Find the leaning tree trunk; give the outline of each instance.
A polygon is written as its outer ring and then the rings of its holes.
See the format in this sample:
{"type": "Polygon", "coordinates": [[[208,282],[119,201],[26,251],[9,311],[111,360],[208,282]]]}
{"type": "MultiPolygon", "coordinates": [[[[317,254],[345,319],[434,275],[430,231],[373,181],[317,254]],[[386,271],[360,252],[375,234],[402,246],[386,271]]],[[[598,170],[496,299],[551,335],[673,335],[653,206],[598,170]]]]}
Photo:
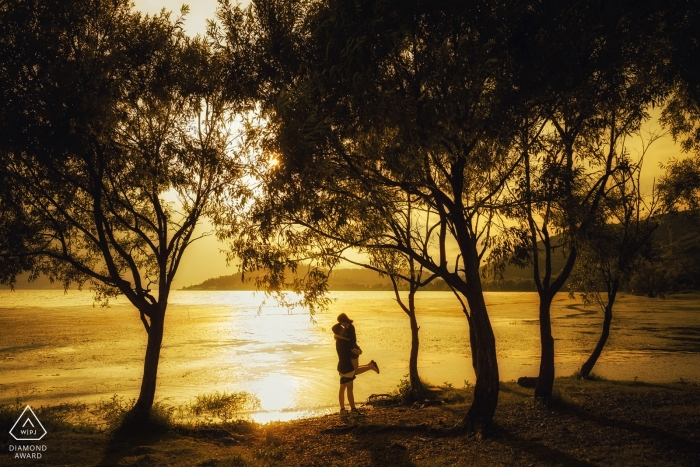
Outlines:
{"type": "MultiPolygon", "coordinates": [[[[475,329],[473,325],[471,317],[467,308],[461,299],[459,300],[462,306],[462,309],[468,322],[469,334],[469,339],[471,354],[472,366],[476,374],[477,362],[477,349],[475,329]]],[[[459,298],[458,293],[454,288],[453,291],[457,296],[459,298]]]]}
{"type": "Polygon", "coordinates": [[[469,329],[470,339],[470,343],[472,366],[476,374],[477,362],[477,349],[476,336],[474,328],[471,317],[465,312],[467,317],[469,329]]]}
{"type": "Polygon", "coordinates": [[[472,405],[463,421],[463,425],[468,429],[474,431],[484,431],[490,427],[498,403],[499,387],[499,377],[496,353],[495,339],[488,315],[482,291],[478,268],[478,261],[466,263],[476,265],[466,271],[466,285],[464,293],[471,311],[471,325],[475,339],[473,339],[472,348],[476,347],[475,356],[476,354],[476,380],[472,405]]]}
{"type": "Polygon", "coordinates": [[[554,282],[547,288],[541,288],[538,284],[538,292],[540,299],[539,317],[540,323],[541,351],[540,370],[535,393],[535,398],[548,402],[552,395],[555,374],[554,367],[554,340],[552,336],[551,325],[551,304],[556,294],[563,286],[571,273],[577,257],[577,250],[572,247],[564,267],[554,282]]]}
{"type": "Polygon", "coordinates": [[[133,413],[140,418],[147,418],[154,401],[155,397],[157,374],[164,327],[164,313],[159,311],[151,311],[150,328],[148,332],[148,340],[144,365],[144,370],[141,388],[139,397],[133,409],[133,413]]]}
{"type": "Polygon", "coordinates": [[[607,304],[605,310],[602,332],[597,345],[588,359],[582,366],[580,372],[580,378],[588,378],[593,368],[602,352],[603,349],[609,336],[610,329],[612,318],[612,310],[616,294],[617,288],[614,286],[612,293],[609,295],[607,304]]]}
{"type": "Polygon", "coordinates": [[[535,392],[535,398],[547,401],[551,398],[555,374],[554,369],[554,340],[552,336],[551,325],[551,306],[553,295],[546,291],[540,291],[540,298],[539,318],[540,322],[541,355],[539,375],[535,392]]]}
{"type": "Polygon", "coordinates": [[[419,394],[423,389],[418,373],[417,362],[418,364],[419,340],[418,332],[419,330],[415,314],[415,308],[414,291],[409,291],[409,315],[411,331],[411,346],[409,364],[409,378],[411,389],[415,394],[419,394]]]}

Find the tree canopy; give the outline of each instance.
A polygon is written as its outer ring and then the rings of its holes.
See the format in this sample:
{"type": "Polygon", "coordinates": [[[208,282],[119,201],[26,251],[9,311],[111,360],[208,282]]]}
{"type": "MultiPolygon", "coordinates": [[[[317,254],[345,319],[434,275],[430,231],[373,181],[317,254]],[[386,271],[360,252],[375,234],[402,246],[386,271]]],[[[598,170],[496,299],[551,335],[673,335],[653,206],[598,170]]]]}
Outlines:
{"type": "Polygon", "coordinates": [[[244,101],[240,94],[225,93],[221,61],[202,38],[189,38],[183,33],[181,20],[165,12],[148,18],[132,11],[130,1],[66,1],[57,5],[31,0],[4,3],[0,19],[5,31],[0,44],[1,67],[0,90],[6,103],[0,116],[0,153],[3,184],[1,203],[11,214],[0,219],[0,231],[20,229],[21,235],[12,235],[0,245],[3,265],[7,264],[2,280],[12,285],[18,273],[29,269],[31,278],[43,274],[68,286],[89,282],[101,302],[122,294],[138,309],[149,338],[141,392],[135,411],[147,414],[153,402],[165,312],[172,283],[185,250],[195,239],[194,232],[202,216],[213,215],[214,200],[234,200],[246,190],[240,182],[243,165],[233,150],[229,126],[230,112],[244,101]]]}

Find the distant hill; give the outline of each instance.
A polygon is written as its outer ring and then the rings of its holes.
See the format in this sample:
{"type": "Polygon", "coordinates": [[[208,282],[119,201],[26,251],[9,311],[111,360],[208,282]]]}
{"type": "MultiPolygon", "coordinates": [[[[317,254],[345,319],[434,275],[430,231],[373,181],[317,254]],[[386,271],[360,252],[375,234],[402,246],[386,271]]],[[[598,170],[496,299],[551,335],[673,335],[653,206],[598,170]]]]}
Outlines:
{"type": "MultiPolygon", "coordinates": [[[[339,269],[333,271],[329,279],[329,287],[333,290],[382,290],[386,287],[391,287],[390,279],[380,277],[379,274],[373,271],[364,269],[339,269]]],[[[236,274],[207,279],[202,283],[183,288],[183,290],[255,290],[255,274],[246,274],[245,281],[243,281],[241,273],[236,274]]]]}
{"type": "MultiPolygon", "coordinates": [[[[329,289],[338,291],[361,290],[391,290],[391,283],[390,279],[386,277],[382,277],[376,272],[366,269],[351,269],[337,269],[333,270],[329,278],[329,289]]],[[[255,276],[251,274],[247,275],[245,282],[241,279],[241,274],[233,274],[209,279],[199,284],[183,288],[183,290],[255,290],[255,276]]]]}
{"type": "MultiPolygon", "coordinates": [[[[624,291],[652,296],[689,290],[700,290],[700,216],[676,215],[661,216],[654,236],[660,249],[657,259],[654,263],[644,264],[637,269],[629,282],[624,285],[624,291]]],[[[392,290],[390,279],[370,270],[358,268],[334,269],[329,279],[329,290],[348,291],[392,290]]],[[[510,266],[505,269],[502,280],[496,280],[483,269],[483,289],[489,291],[535,291],[532,267],[522,268],[510,266]]],[[[249,274],[243,283],[240,273],[208,279],[202,283],[183,288],[183,290],[255,290],[254,276],[249,274]]],[[[51,283],[43,275],[33,282],[27,282],[27,275],[19,276],[16,286],[19,289],[62,289],[62,283],[51,283]]],[[[557,273],[563,268],[566,257],[557,251],[553,258],[553,270],[557,273]]],[[[444,281],[436,279],[423,290],[449,290],[444,281]]]]}
{"type": "MultiPolygon", "coordinates": [[[[333,270],[328,281],[329,290],[340,291],[370,291],[393,290],[391,282],[388,277],[382,277],[376,272],[368,269],[360,268],[344,268],[333,270]]],[[[240,274],[235,274],[208,279],[200,284],[184,287],[183,290],[255,290],[255,283],[254,276],[247,277],[245,282],[242,281],[240,274]]],[[[436,280],[424,289],[429,290],[449,290],[442,280],[436,280]]]]}
{"type": "MultiPolygon", "coordinates": [[[[645,263],[636,269],[629,281],[622,286],[624,291],[653,297],[672,292],[679,292],[700,289],[700,216],[696,212],[694,215],[682,214],[668,214],[658,218],[659,225],[654,233],[654,239],[657,243],[658,253],[655,261],[645,263]]],[[[535,290],[532,267],[521,268],[511,265],[505,269],[502,280],[496,280],[483,269],[486,278],[483,284],[485,290],[519,291],[526,290],[535,290]]],[[[558,274],[564,266],[566,258],[561,252],[555,252],[553,259],[553,274],[558,274]]],[[[558,239],[553,237],[553,242],[558,239]]]]}
{"type": "Polygon", "coordinates": [[[659,247],[659,253],[655,262],[644,264],[637,268],[627,287],[632,292],[653,297],[667,293],[700,290],[700,212],[693,216],[676,214],[663,216],[660,220],[660,224],[654,235],[659,247]]]}
{"type": "MultiPolygon", "coordinates": [[[[624,285],[624,290],[634,293],[654,296],[671,292],[700,289],[700,226],[698,219],[685,215],[666,215],[659,218],[659,226],[653,235],[659,246],[659,253],[657,261],[640,266],[629,282],[624,285]]],[[[329,279],[329,290],[343,291],[358,290],[392,290],[391,281],[386,277],[380,277],[378,273],[367,269],[334,269],[329,279]]],[[[520,268],[516,266],[507,266],[502,279],[496,279],[483,267],[483,288],[487,291],[535,291],[532,267],[520,268]]],[[[209,279],[200,284],[184,287],[184,290],[255,290],[255,283],[252,277],[243,282],[240,273],[209,279]]],[[[553,257],[553,274],[557,274],[564,266],[566,257],[558,250],[553,257]]],[[[449,290],[444,281],[436,279],[423,290],[449,290]]]]}
{"type": "MultiPolygon", "coordinates": [[[[19,290],[61,289],[63,289],[63,284],[59,281],[51,283],[47,276],[40,276],[35,280],[31,282],[28,281],[29,276],[28,272],[17,277],[17,281],[14,287],[19,290]]],[[[3,287],[5,289],[9,289],[9,286],[0,286],[0,291],[3,287]]]]}

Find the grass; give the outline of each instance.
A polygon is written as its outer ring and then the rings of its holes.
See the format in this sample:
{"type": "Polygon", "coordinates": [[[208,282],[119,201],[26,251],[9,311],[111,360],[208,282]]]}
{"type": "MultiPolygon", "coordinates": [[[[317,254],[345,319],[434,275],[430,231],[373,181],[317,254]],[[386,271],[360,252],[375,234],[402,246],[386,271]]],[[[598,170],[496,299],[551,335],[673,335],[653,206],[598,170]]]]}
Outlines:
{"type": "Polygon", "coordinates": [[[268,429],[265,433],[265,441],[255,452],[255,456],[256,458],[268,461],[280,461],[284,459],[287,453],[287,446],[285,446],[285,439],[273,430],[275,429],[268,429]]]}
{"type": "MultiPolygon", "coordinates": [[[[165,431],[175,428],[187,429],[216,424],[223,424],[226,428],[238,430],[247,423],[239,418],[240,411],[258,409],[261,401],[255,396],[246,392],[216,392],[197,396],[193,402],[177,406],[173,406],[161,401],[154,403],[149,415],[148,426],[144,428],[150,431],[165,431]]],[[[73,403],[65,403],[53,406],[32,407],[47,431],[54,432],[69,431],[79,433],[113,432],[122,429],[133,429],[136,422],[131,419],[131,411],[135,404],[135,400],[114,395],[110,398],[101,400],[95,404],[73,403]]],[[[0,430],[8,432],[26,406],[19,397],[14,403],[0,405],[0,430]]]]}
{"type": "Polygon", "coordinates": [[[396,390],[391,394],[372,395],[368,400],[367,405],[378,406],[402,405],[407,406],[420,405],[424,406],[436,403],[460,403],[465,401],[468,394],[471,389],[470,385],[466,380],[464,388],[460,389],[456,388],[451,384],[446,382],[441,386],[436,386],[422,379],[420,387],[414,390],[411,386],[408,375],[404,375],[397,386],[396,390]]]}
{"type": "MultiPolygon", "coordinates": [[[[116,395],[93,404],[63,404],[52,406],[32,407],[48,433],[42,441],[48,448],[44,456],[48,464],[93,465],[97,464],[118,465],[168,465],[170,456],[177,455],[179,465],[228,466],[268,466],[271,462],[284,457],[286,448],[277,440],[273,439],[256,454],[247,449],[229,448],[241,443],[242,436],[256,436],[258,425],[244,418],[241,412],[259,407],[260,402],[255,396],[245,392],[236,393],[216,392],[197,396],[191,403],[174,406],[160,400],[153,405],[147,423],[133,418],[131,411],[136,401],[116,395]]],[[[0,429],[6,436],[0,435],[0,465],[5,465],[10,445],[18,443],[7,434],[26,406],[20,398],[11,403],[0,405],[0,429]]]]}
{"type": "Polygon", "coordinates": [[[402,404],[407,405],[417,402],[434,399],[434,392],[429,390],[430,384],[421,379],[420,384],[418,388],[412,388],[409,375],[404,375],[404,378],[400,380],[397,389],[396,394],[402,404]]]}
{"type": "Polygon", "coordinates": [[[256,396],[246,392],[220,393],[215,391],[214,393],[196,396],[194,402],[185,406],[184,411],[191,417],[208,416],[224,421],[235,419],[242,410],[254,410],[260,407],[260,401],[256,396]]]}
{"type": "MultiPolygon", "coordinates": [[[[87,433],[92,433],[100,430],[100,427],[92,421],[92,415],[90,412],[90,408],[87,404],[77,403],[64,403],[54,406],[44,406],[37,408],[32,408],[47,431],[68,431],[87,433]]],[[[15,402],[10,404],[0,405],[0,432],[8,432],[22,413],[26,406],[18,397],[15,402]]]]}
{"type": "MultiPolygon", "coordinates": [[[[453,429],[465,415],[471,401],[471,388],[455,388],[445,384],[435,393],[440,405],[417,404],[365,408],[366,417],[342,419],[336,415],[262,425],[236,417],[255,399],[223,393],[203,395],[177,408],[160,403],[154,407],[154,420],[161,420],[161,428],[136,434],[119,432],[118,428],[134,402],[116,397],[92,405],[72,404],[37,408],[37,414],[49,433],[43,441],[48,447],[43,463],[50,465],[124,465],[228,467],[259,467],[295,465],[385,465],[427,466],[468,465],[482,466],[499,465],[645,466],[692,465],[700,456],[700,388],[692,382],[680,381],[670,384],[652,384],[635,381],[580,380],[570,377],[557,379],[551,403],[547,405],[535,403],[532,390],[511,383],[502,383],[493,428],[486,437],[471,436],[453,429]]],[[[20,400],[0,407],[0,424],[6,434],[24,406],[20,400]]],[[[0,465],[11,462],[8,452],[9,439],[0,438],[0,465]]]]}
{"type": "Polygon", "coordinates": [[[576,370],[572,376],[573,377],[577,379],[583,379],[591,381],[607,381],[608,379],[604,377],[593,372],[592,372],[586,377],[585,378],[581,376],[581,374],[580,369],[576,370]]]}
{"type": "Polygon", "coordinates": [[[227,457],[220,459],[215,458],[206,460],[199,463],[197,467],[245,467],[251,464],[241,455],[236,455],[231,457],[227,457]]]}

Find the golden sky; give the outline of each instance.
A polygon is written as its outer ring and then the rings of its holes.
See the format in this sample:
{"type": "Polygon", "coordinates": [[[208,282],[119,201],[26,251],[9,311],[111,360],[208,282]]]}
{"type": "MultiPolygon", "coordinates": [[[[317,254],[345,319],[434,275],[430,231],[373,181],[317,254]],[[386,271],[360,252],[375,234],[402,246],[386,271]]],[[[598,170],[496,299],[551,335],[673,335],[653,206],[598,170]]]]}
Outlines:
{"type": "MultiPolygon", "coordinates": [[[[175,288],[196,284],[212,277],[234,274],[236,270],[235,264],[230,267],[226,267],[225,256],[220,251],[226,249],[226,245],[217,241],[213,235],[205,238],[198,240],[188,247],[185,253],[174,283],[175,288]]],[[[643,189],[647,197],[651,195],[653,183],[662,173],[661,164],[665,164],[669,159],[686,157],[675,144],[671,136],[667,134],[651,145],[645,157],[642,178],[643,189]]],[[[628,150],[633,161],[638,159],[642,143],[636,138],[627,141],[628,150]]],[[[649,122],[645,123],[643,129],[650,131],[664,131],[653,117],[649,122]]],[[[457,245],[450,245],[448,255],[452,258],[457,257],[457,245]]],[[[209,224],[201,225],[198,231],[213,230],[209,224]]],[[[354,256],[353,260],[361,260],[360,256],[354,256]]],[[[658,112],[654,112],[654,117],[658,116],[658,112]]],[[[350,265],[346,267],[354,267],[350,265]]]]}
{"type": "MultiPolygon", "coordinates": [[[[208,278],[232,274],[236,271],[236,267],[226,267],[225,256],[218,251],[225,249],[225,244],[220,244],[213,235],[198,240],[188,247],[185,253],[174,282],[174,288],[180,288],[184,286],[200,283],[208,278]]],[[[157,14],[164,8],[173,12],[173,15],[178,15],[182,5],[187,4],[191,10],[185,19],[185,30],[189,35],[204,34],[206,30],[206,19],[213,19],[217,5],[217,0],[197,0],[193,1],[171,0],[134,0],[136,10],[149,14],[157,14]]],[[[195,235],[213,230],[210,225],[206,224],[199,227],[195,235]]],[[[247,5],[250,0],[242,0],[241,5],[247,5]]]]}
{"type": "MultiPolygon", "coordinates": [[[[153,14],[160,12],[162,8],[172,11],[174,15],[179,14],[180,9],[183,4],[187,4],[190,8],[190,12],[187,16],[185,22],[185,28],[187,33],[192,36],[199,34],[204,34],[206,30],[206,19],[213,19],[217,4],[217,0],[196,0],[192,1],[172,0],[134,0],[136,10],[138,10],[144,13],[153,14]]],[[[243,5],[247,5],[249,0],[239,2],[243,5]]],[[[235,0],[231,1],[235,4],[235,0]]]]}

